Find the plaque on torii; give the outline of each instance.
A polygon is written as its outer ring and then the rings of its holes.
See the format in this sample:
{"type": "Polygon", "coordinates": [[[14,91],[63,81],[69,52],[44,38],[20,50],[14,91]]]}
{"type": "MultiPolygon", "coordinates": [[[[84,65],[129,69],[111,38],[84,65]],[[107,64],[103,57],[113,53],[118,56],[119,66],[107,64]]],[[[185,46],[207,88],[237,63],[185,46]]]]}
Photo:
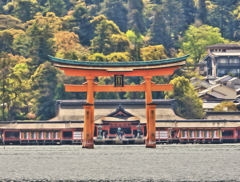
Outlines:
{"type": "Polygon", "coordinates": [[[65,84],[65,91],[70,92],[87,92],[86,104],[84,105],[85,111],[84,119],[83,148],[94,148],[93,138],[94,134],[94,92],[137,92],[141,91],[145,92],[146,110],[146,117],[147,121],[146,125],[147,129],[147,135],[145,143],[147,148],[156,148],[156,140],[155,136],[156,130],[155,122],[156,118],[156,110],[155,112],[156,105],[152,101],[152,91],[169,91],[173,90],[173,84],[162,84],[158,85],[151,81],[153,76],[157,76],[172,75],[174,72],[174,70],[179,68],[185,64],[186,59],[189,55],[181,57],[162,60],[148,61],[126,62],[92,62],[76,61],[61,59],[49,56],[55,66],[64,71],[65,75],[70,76],[81,76],[85,77],[87,81],[81,85],[73,85],[65,84]],[[139,85],[124,85],[124,76],[141,76],[144,78],[144,82],[139,85]],[[93,80],[99,76],[107,76],[114,77],[114,85],[99,85],[93,80]]]}

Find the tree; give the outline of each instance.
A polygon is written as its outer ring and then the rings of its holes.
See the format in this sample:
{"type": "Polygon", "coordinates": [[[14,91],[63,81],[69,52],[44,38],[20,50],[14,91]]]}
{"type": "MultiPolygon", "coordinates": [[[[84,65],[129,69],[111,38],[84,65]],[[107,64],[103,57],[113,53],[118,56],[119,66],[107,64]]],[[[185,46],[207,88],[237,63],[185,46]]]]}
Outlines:
{"type": "Polygon", "coordinates": [[[31,77],[30,83],[32,91],[31,94],[31,101],[32,105],[31,110],[37,117],[37,119],[46,120],[51,118],[55,116],[55,111],[54,107],[55,101],[56,88],[58,83],[57,75],[59,72],[56,68],[52,66],[50,62],[45,62],[39,66],[31,77]]]}
{"type": "Polygon", "coordinates": [[[104,19],[102,20],[101,20],[99,24],[96,25],[95,35],[96,35],[92,41],[92,45],[91,46],[94,53],[102,53],[105,55],[109,54],[113,52],[124,52],[129,48],[130,44],[130,43],[126,36],[122,33],[114,22],[109,20],[104,19]]]}
{"type": "Polygon", "coordinates": [[[0,31],[0,52],[6,52],[11,53],[13,52],[12,47],[13,41],[13,37],[12,32],[8,30],[3,30],[5,31],[0,31]]]}
{"type": "Polygon", "coordinates": [[[181,116],[185,118],[192,119],[199,119],[203,117],[202,101],[198,96],[194,89],[189,80],[182,76],[183,77],[177,77],[170,81],[170,84],[174,84],[174,88],[173,91],[165,91],[165,99],[177,99],[178,101],[178,106],[177,113],[181,116]]]}
{"type": "Polygon", "coordinates": [[[101,14],[105,15],[108,19],[113,21],[113,22],[117,24],[117,25],[123,33],[127,31],[127,15],[128,11],[124,4],[122,0],[104,0],[103,4],[102,5],[102,10],[101,14]]]}
{"type": "Polygon", "coordinates": [[[196,20],[200,21],[202,24],[206,24],[207,22],[207,17],[208,13],[206,5],[206,0],[197,0],[197,11],[196,20]]]}
{"type": "Polygon", "coordinates": [[[36,2],[38,1],[28,0],[16,0],[18,1],[14,1],[14,9],[13,11],[15,16],[24,22],[25,22],[33,18],[33,17],[40,9],[40,7],[38,3],[36,2]]]}
{"type": "Polygon", "coordinates": [[[18,98],[24,91],[24,86],[26,86],[25,84],[23,87],[21,77],[23,73],[17,73],[17,68],[13,68],[17,65],[18,61],[15,56],[9,55],[5,53],[1,53],[0,56],[0,97],[1,117],[2,115],[1,120],[5,121],[6,120],[12,120],[11,113],[11,107],[15,106],[19,106],[21,104],[18,102],[18,98]]]}
{"type": "Polygon", "coordinates": [[[144,39],[143,35],[140,34],[140,32],[134,32],[133,30],[129,30],[126,32],[126,36],[131,43],[133,47],[133,48],[130,49],[131,59],[131,60],[136,61],[140,61],[142,60],[141,55],[141,50],[140,52],[143,42],[143,37],[144,39]]]}
{"type": "Polygon", "coordinates": [[[128,3],[128,29],[133,29],[134,31],[134,25],[135,27],[135,32],[137,28],[139,30],[141,34],[144,34],[146,31],[146,27],[143,13],[144,5],[143,1],[141,0],[139,0],[136,4],[136,1],[134,0],[129,0],[128,3]]]}
{"type": "Polygon", "coordinates": [[[212,27],[207,25],[203,25],[199,27],[196,27],[191,25],[187,31],[185,33],[182,44],[181,46],[184,53],[186,54],[190,54],[191,58],[197,61],[197,62],[206,55],[206,52],[205,47],[211,45],[219,43],[224,43],[225,39],[221,37],[221,34],[219,28],[212,27]]]}
{"type": "Polygon", "coordinates": [[[24,28],[24,24],[21,22],[22,21],[10,15],[0,15],[0,30],[10,29],[12,28],[17,29],[21,29],[23,30],[24,28]]]}
{"type": "Polygon", "coordinates": [[[176,0],[165,0],[164,4],[160,7],[162,7],[161,10],[163,13],[167,23],[167,31],[169,35],[173,40],[172,39],[171,46],[174,42],[174,41],[178,39],[179,35],[183,34],[183,30],[184,31],[186,26],[186,22],[184,20],[184,15],[180,5],[178,1],[176,0]]]}
{"type": "Polygon", "coordinates": [[[80,38],[81,44],[84,45],[89,46],[91,42],[90,41],[94,36],[94,27],[91,23],[92,18],[89,14],[87,8],[84,7],[80,5],[76,6],[72,15],[73,18],[70,21],[70,22],[72,25],[72,29],[80,38]]]}
{"type": "Polygon", "coordinates": [[[65,6],[66,8],[66,5],[64,1],[62,0],[47,0],[45,4],[46,7],[44,9],[46,10],[43,10],[47,13],[48,12],[52,12],[56,14],[57,16],[61,16],[65,15],[66,11],[65,6]]]}
{"type": "Polygon", "coordinates": [[[237,26],[236,28],[234,14],[233,12],[236,6],[236,0],[227,0],[229,1],[221,0],[216,0],[218,1],[213,1],[214,7],[211,11],[211,13],[209,16],[209,24],[212,26],[219,27],[223,37],[225,38],[235,40],[233,39],[234,35],[234,31],[235,33],[237,26]]]}
{"type": "Polygon", "coordinates": [[[194,2],[194,0],[180,0],[181,8],[183,11],[184,18],[186,23],[188,24],[186,25],[189,25],[193,23],[194,23],[196,14],[196,8],[194,2]]]}
{"type": "Polygon", "coordinates": [[[53,44],[54,44],[53,39],[53,35],[49,29],[48,23],[44,28],[39,28],[37,24],[35,23],[27,29],[26,34],[23,34],[17,37],[14,41],[15,52],[19,53],[23,56],[30,57],[32,58],[32,60],[29,64],[33,66],[37,66],[49,59],[48,58],[48,55],[54,55],[53,44]]]}
{"type": "Polygon", "coordinates": [[[237,107],[236,106],[233,102],[223,101],[225,102],[222,102],[214,107],[213,111],[218,111],[223,112],[226,111],[224,112],[229,111],[238,111],[237,107]]]}
{"type": "Polygon", "coordinates": [[[149,46],[141,49],[142,57],[143,60],[146,61],[159,60],[163,59],[167,59],[167,55],[165,54],[165,50],[163,46],[161,45],[158,45],[154,46],[149,46]]]}
{"type": "Polygon", "coordinates": [[[167,48],[170,48],[171,41],[171,37],[170,37],[168,32],[167,30],[167,26],[165,18],[161,11],[157,11],[153,19],[153,22],[150,28],[150,32],[149,34],[150,38],[149,43],[153,45],[160,45],[160,44],[167,48]]]}
{"type": "Polygon", "coordinates": [[[84,48],[80,43],[78,35],[73,32],[63,31],[57,32],[59,33],[54,34],[54,44],[56,55],[57,57],[65,59],[69,59],[71,57],[73,58],[75,54],[75,59],[71,59],[74,60],[79,58],[77,57],[84,56],[88,56],[88,49],[84,48]]]}
{"type": "Polygon", "coordinates": [[[59,17],[54,14],[56,13],[51,12],[47,12],[45,16],[42,15],[44,14],[38,13],[37,13],[35,17],[31,20],[27,22],[26,23],[27,28],[30,29],[35,23],[39,28],[43,28],[47,26],[48,26],[48,31],[51,31],[51,33],[55,33],[59,31],[63,30],[64,24],[63,20],[59,17]]]}

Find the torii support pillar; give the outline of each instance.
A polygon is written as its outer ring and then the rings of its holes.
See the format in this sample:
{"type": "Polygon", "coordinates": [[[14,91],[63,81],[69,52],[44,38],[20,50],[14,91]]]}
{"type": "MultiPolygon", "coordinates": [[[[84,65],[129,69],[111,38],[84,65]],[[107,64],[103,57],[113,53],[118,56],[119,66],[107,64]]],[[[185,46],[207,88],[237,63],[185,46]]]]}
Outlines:
{"type": "Polygon", "coordinates": [[[156,141],[155,136],[156,130],[155,126],[156,114],[155,109],[156,105],[153,105],[152,102],[152,80],[151,82],[152,76],[144,76],[144,78],[145,82],[144,82],[146,90],[145,88],[145,92],[146,108],[146,117],[147,121],[146,125],[147,131],[147,135],[145,145],[146,143],[146,148],[156,148],[156,141]]]}
{"type": "Polygon", "coordinates": [[[92,114],[93,106],[94,105],[86,103],[88,104],[83,105],[84,109],[85,109],[84,120],[84,126],[83,137],[82,148],[94,149],[92,148],[94,148],[93,137],[93,133],[92,126],[94,121],[93,121],[91,116],[92,114]]]}
{"type": "Polygon", "coordinates": [[[154,104],[148,104],[147,107],[149,109],[147,109],[149,113],[148,112],[147,125],[147,131],[148,133],[146,143],[146,148],[156,148],[156,135],[155,137],[156,133],[156,105],[154,104]]]}

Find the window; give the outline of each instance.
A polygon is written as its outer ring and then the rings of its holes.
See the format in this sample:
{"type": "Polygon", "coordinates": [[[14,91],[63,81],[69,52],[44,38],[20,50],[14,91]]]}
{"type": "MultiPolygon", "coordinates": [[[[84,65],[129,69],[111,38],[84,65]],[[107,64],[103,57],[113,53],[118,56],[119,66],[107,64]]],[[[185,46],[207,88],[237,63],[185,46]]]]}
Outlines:
{"type": "Polygon", "coordinates": [[[219,60],[218,58],[218,63],[223,64],[227,64],[228,63],[228,59],[226,58],[220,58],[219,60]]]}
{"type": "Polygon", "coordinates": [[[50,132],[46,132],[46,139],[50,139],[50,132]]]}
{"type": "Polygon", "coordinates": [[[214,50],[215,49],[210,49],[210,52],[213,52],[214,50]]]}
{"type": "Polygon", "coordinates": [[[230,58],[229,63],[239,64],[237,63],[239,63],[239,59],[237,58],[230,58]]]}
{"type": "Polygon", "coordinates": [[[38,135],[39,133],[39,139],[43,139],[43,132],[39,132],[38,135]]]}
{"type": "Polygon", "coordinates": [[[223,49],[222,52],[226,52],[226,49],[223,49]]]}
{"type": "Polygon", "coordinates": [[[36,139],[35,136],[35,132],[31,132],[31,137],[32,139],[36,139]]]}
{"type": "Polygon", "coordinates": [[[72,138],[72,131],[64,131],[63,134],[63,138],[72,138]]]}
{"type": "Polygon", "coordinates": [[[204,71],[204,67],[202,65],[200,68],[200,71],[204,71]]]}
{"type": "Polygon", "coordinates": [[[58,139],[58,132],[53,132],[53,137],[54,139],[58,139]]]}
{"type": "Polygon", "coordinates": [[[199,130],[197,132],[197,137],[200,138],[202,137],[202,132],[203,131],[199,130]]]}
{"type": "Polygon", "coordinates": [[[24,132],[24,139],[28,139],[28,132],[24,132]]]}
{"type": "Polygon", "coordinates": [[[190,131],[190,138],[194,138],[195,136],[194,135],[194,131],[190,131]]]}

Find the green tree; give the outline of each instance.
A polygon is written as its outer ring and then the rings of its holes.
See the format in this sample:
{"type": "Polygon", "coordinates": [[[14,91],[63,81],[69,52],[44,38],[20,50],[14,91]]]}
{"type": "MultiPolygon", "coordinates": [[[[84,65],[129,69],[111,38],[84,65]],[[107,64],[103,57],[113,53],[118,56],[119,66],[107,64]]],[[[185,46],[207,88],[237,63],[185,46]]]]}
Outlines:
{"type": "Polygon", "coordinates": [[[66,8],[66,5],[64,1],[62,0],[47,0],[47,2],[45,4],[44,12],[54,12],[57,16],[61,16],[65,15],[66,11],[65,6],[66,8]]]}
{"type": "Polygon", "coordinates": [[[48,60],[48,55],[54,55],[53,45],[54,45],[53,39],[53,35],[51,31],[49,31],[49,27],[48,24],[44,27],[43,28],[39,28],[37,24],[35,22],[32,27],[31,25],[26,32],[26,34],[23,34],[17,37],[17,38],[14,42],[15,52],[27,57],[31,57],[33,60],[29,63],[34,66],[38,66],[39,65],[47,60],[48,60]],[[23,55],[21,54],[25,54],[26,55],[23,55]]]}
{"type": "Polygon", "coordinates": [[[10,111],[12,106],[19,106],[19,102],[17,102],[17,99],[23,90],[22,89],[21,84],[21,80],[19,76],[15,71],[14,68],[17,64],[17,59],[16,59],[12,56],[5,53],[1,53],[0,56],[0,97],[1,117],[2,115],[1,120],[5,121],[6,120],[12,120],[11,113],[10,111]]]}
{"type": "Polygon", "coordinates": [[[128,30],[126,33],[126,37],[128,38],[131,43],[133,47],[130,49],[131,59],[131,60],[136,61],[140,61],[142,60],[141,55],[141,48],[143,45],[143,40],[144,36],[139,33],[141,32],[135,32],[132,30],[128,30]]]}
{"type": "Polygon", "coordinates": [[[221,102],[221,103],[214,107],[213,111],[219,111],[223,112],[226,111],[224,112],[229,111],[238,111],[237,107],[236,106],[233,102],[223,101],[225,102],[221,102]]]}
{"type": "Polygon", "coordinates": [[[173,91],[165,91],[165,99],[177,99],[178,101],[178,106],[177,113],[181,116],[188,119],[199,119],[203,117],[202,101],[198,96],[194,89],[189,80],[182,76],[183,77],[177,77],[170,81],[170,84],[174,84],[174,88],[173,91]]]}
{"type": "Polygon", "coordinates": [[[142,0],[139,0],[136,4],[136,1],[134,0],[129,0],[128,3],[128,29],[133,29],[134,31],[134,26],[136,27],[135,30],[135,32],[137,28],[139,30],[141,34],[144,34],[146,31],[146,26],[143,13],[144,8],[144,4],[142,0]]]}
{"type": "Polygon", "coordinates": [[[206,24],[207,22],[207,17],[208,13],[206,5],[206,0],[197,0],[197,9],[196,20],[200,21],[202,24],[206,24]]]}
{"type": "Polygon", "coordinates": [[[13,44],[13,40],[14,40],[12,32],[9,30],[3,30],[5,31],[0,31],[0,52],[4,52],[11,53],[13,52],[12,46],[13,44]]]}
{"type": "Polygon", "coordinates": [[[180,0],[181,7],[183,11],[183,16],[184,14],[185,21],[187,24],[188,25],[192,24],[193,22],[194,24],[196,13],[196,9],[195,5],[194,0],[180,0]]]}
{"type": "Polygon", "coordinates": [[[18,18],[24,22],[25,22],[33,18],[33,17],[40,9],[40,7],[37,1],[29,0],[16,0],[18,1],[14,1],[14,9],[13,14],[18,18]]]}
{"type": "Polygon", "coordinates": [[[94,53],[102,53],[105,55],[109,54],[113,52],[124,52],[128,50],[130,45],[130,43],[126,36],[122,33],[114,22],[104,19],[103,20],[102,19],[98,25],[97,23],[95,34],[96,35],[92,41],[92,45],[91,46],[94,53]]]}
{"type": "Polygon", "coordinates": [[[72,15],[73,17],[70,21],[71,25],[72,23],[72,28],[71,28],[75,33],[79,35],[82,46],[83,45],[89,46],[91,42],[89,41],[93,39],[94,35],[94,28],[93,24],[91,24],[92,17],[90,16],[88,11],[87,8],[86,8],[81,5],[77,5],[79,6],[76,6],[72,15]]]}
{"type": "Polygon", "coordinates": [[[209,23],[210,25],[215,27],[219,27],[223,37],[229,39],[234,40],[234,32],[236,29],[235,20],[233,12],[236,7],[236,0],[227,0],[229,1],[221,0],[216,0],[218,1],[213,1],[214,5],[215,5],[209,16],[209,23]]]}
{"type": "Polygon", "coordinates": [[[127,31],[127,15],[128,11],[123,1],[121,0],[104,0],[103,4],[102,5],[102,10],[101,14],[105,15],[108,19],[113,21],[113,22],[117,24],[117,25],[123,33],[127,31]]]}
{"type": "Polygon", "coordinates": [[[167,26],[167,31],[169,35],[173,40],[172,39],[171,46],[174,42],[174,41],[178,39],[179,35],[181,35],[185,29],[186,25],[186,23],[184,20],[184,15],[179,2],[175,0],[165,0],[164,4],[160,7],[162,7],[161,11],[162,11],[166,20],[167,26]]]}
{"type": "Polygon", "coordinates": [[[191,25],[187,31],[185,33],[183,41],[181,47],[184,53],[186,54],[190,54],[191,58],[197,61],[197,62],[206,55],[206,52],[205,47],[211,45],[219,43],[224,43],[225,39],[221,37],[221,34],[219,28],[212,27],[207,25],[203,25],[199,27],[196,27],[191,25]]]}
{"type": "Polygon", "coordinates": [[[167,48],[169,48],[171,43],[171,38],[167,30],[167,26],[165,18],[161,11],[157,11],[153,19],[153,22],[150,28],[150,32],[149,34],[150,38],[149,42],[153,45],[160,45],[160,44],[167,48]]]}
{"type": "Polygon", "coordinates": [[[55,101],[56,88],[58,83],[58,80],[57,75],[59,72],[56,68],[52,66],[50,62],[45,62],[39,66],[31,77],[30,83],[32,91],[31,94],[31,101],[32,105],[31,110],[37,117],[37,119],[46,120],[51,118],[55,116],[55,111],[54,107],[55,101]]]}

